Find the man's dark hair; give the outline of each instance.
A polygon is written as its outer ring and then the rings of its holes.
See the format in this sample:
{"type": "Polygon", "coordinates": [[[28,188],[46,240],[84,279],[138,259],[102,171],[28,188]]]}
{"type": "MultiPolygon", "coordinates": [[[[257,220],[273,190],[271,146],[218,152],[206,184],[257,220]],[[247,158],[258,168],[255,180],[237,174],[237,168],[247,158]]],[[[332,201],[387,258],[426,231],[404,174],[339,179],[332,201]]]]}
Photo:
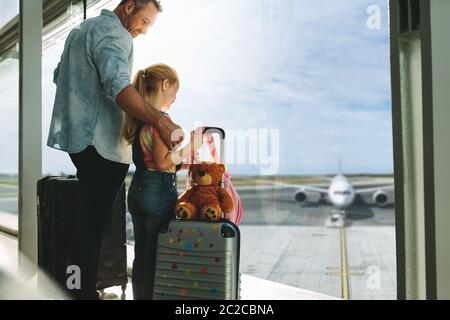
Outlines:
{"type": "MultiPolygon", "coordinates": [[[[140,9],[144,7],[150,3],[153,3],[159,12],[162,12],[163,10],[162,5],[161,5],[159,0],[133,0],[135,4],[136,8],[136,9],[140,9]]],[[[130,0],[122,0],[119,5],[120,6],[125,4],[130,0]]]]}

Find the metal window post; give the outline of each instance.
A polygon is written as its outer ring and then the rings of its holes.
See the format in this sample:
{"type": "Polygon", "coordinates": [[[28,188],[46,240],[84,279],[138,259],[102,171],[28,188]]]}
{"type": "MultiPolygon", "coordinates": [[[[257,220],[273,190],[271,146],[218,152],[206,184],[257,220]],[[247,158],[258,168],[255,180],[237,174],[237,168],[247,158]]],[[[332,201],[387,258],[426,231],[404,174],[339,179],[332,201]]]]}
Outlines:
{"type": "Polygon", "coordinates": [[[450,29],[450,0],[391,0],[390,4],[392,97],[393,105],[393,119],[396,208],[397,256],[398,299],[450,299],[450,213],[450,172],[447,167],[450,162],[450,107],[450,91],[448,87],[450,80],[450,39],[445,32],[450,29]]]}
{"type": "Polygon", "coordinates": [[[424,6],[424,29],[427,39],[426,46],[429,69],[424,75],[424,119],[425,172],[425,202],[426,218],[425,223],[427,244],[427,299],[450,299],[450,213],[450,172],[448,168],[450,161],[450,107],[450,92],[449,88],[450,78],[450,64],[448,60],[450,53],[450,39],[445,31],[450,29],[450,2],[444,0],[422,1],[424,6]]]}
{"type": "Polygon", "coordinates": [[[20,25],[19,48],[20,63],[19,76],[19,188],[19,264],[25,275],[32,276],[37,272],[37,218],[36,185],[42,174],[42,31],[43,25],[42,0],[20,0],[20,25]]]}

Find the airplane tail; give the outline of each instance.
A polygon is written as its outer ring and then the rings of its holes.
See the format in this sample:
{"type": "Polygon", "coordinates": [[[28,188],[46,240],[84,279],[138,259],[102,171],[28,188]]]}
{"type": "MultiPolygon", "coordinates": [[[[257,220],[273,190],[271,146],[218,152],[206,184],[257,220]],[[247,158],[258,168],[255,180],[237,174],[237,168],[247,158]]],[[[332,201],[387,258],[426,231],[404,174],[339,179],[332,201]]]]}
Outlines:
{"type": "Polygon", "coordinates": [[[342,166],[341,155],[339,155],[338,164],[338,175],[342,175],[342,166]]]}

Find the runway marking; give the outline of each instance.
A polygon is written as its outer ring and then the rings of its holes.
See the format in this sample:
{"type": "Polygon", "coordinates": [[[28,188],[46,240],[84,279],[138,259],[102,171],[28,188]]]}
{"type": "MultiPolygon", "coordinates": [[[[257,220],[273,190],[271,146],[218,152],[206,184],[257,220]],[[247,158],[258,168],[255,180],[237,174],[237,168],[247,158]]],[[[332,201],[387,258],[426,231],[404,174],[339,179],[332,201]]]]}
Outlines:
{"type": "Polygon", "coordinates": [[[340,230],[341,248],[341,268],[342,290],[342,298],[345,300],[349,300],[349,288],[348,277],[347,258],[346,245],[345,232],[345,228],[341,226],[340,230]]]}
{"type": "MultiPolygon", "coordinates": [[[[360,267],[352,267],[348,266],[347,269],[348,270],[347,273],[349,277],[354,276],[364,276],[365,274],[364,269],[360,267]]],[[[326,270],[327,270],[326,275],[331,276],[342,276],[342,272],[341,267],[327,267],[326,270]]]]}

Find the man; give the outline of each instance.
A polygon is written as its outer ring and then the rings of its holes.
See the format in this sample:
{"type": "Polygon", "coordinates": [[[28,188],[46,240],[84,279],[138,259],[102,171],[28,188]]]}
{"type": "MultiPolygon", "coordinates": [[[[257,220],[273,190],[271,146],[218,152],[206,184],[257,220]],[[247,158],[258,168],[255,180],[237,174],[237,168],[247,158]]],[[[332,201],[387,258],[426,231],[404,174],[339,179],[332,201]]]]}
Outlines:
{"type": "Polygon", "coordinates": [[[81,191],[82,210],[76,218],[73,251],[73,264],[79,265],[81,272],[81,289],[74,289],[74,297],[82,299],[98,299],[96,288],[97,276],[97,267],[103,235],[111,219],[113,204],[126,176],[131,160],[131,148],[121,136],[122,120],[125,112],[158,129],[163,140],[170,148],[184,140],[181,128],[148,104],[131,85],[131,76],[133,53],[133,38],[146,33],[155,22],[162,9],[158,0],[123,0],[114,11],[103,10],[100,16],[85,21],[68,35],[60,62],[54,73],[54,82],[57,86],[53,113],[48,140],[48,146],[67,152],[76,167],[81,191]]]}

